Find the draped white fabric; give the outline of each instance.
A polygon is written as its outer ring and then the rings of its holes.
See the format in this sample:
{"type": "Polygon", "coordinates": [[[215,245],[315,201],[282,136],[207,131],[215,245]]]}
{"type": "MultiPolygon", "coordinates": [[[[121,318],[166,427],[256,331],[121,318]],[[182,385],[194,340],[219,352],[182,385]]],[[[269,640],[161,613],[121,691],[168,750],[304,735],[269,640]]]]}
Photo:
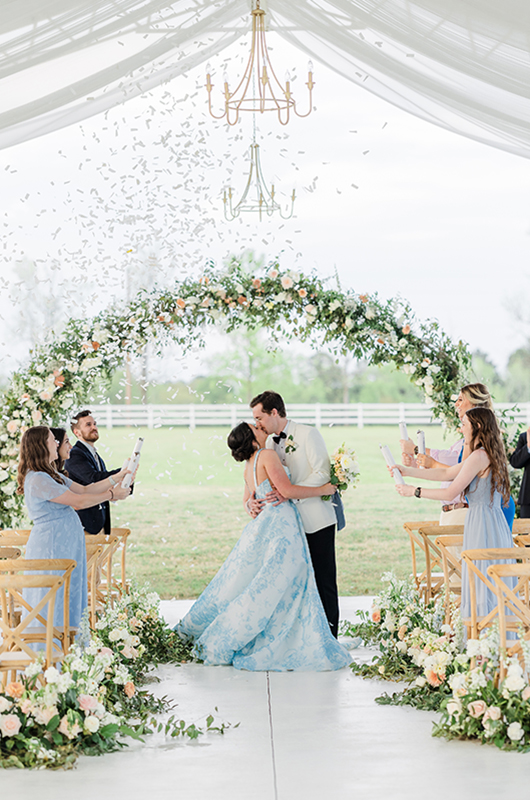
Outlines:
{"type": "MultiPolygon", "coordinates": [[[[410,113],[445,128],[519,155],[530,157],[530,2],[523,0],[268,0],[269,28],[316,60],[323,62],[353,82],[410,113]]],[[[249,31],[251,0],[176,0],[172,3],[150,0],[3,0],[0,13],[0,149],[36,137],[95,115],[189,71],[204,60],[216,61],[216,55],[249,31]]]]}

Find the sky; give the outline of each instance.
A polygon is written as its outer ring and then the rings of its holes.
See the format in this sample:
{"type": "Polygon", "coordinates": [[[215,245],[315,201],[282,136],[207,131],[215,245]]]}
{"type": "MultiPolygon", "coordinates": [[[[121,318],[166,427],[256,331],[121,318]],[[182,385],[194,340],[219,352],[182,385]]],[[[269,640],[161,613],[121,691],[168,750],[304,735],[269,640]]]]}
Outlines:
{"type": "MultiPolygon", "coordinates": [[[[50,289],[62,302],[55,316],[92,314],[141,284],[165,284],[198,271],[209,258],[216,261],[249,248],[268,259],[279,257],[281,264],[322,276],[361,293],[376,292],[383,298],[399,295],[410,301],[419,319],[436,318],[451,336],[487,353],[501,370],[511,352],[524,343],[526,332],[515,319],[514,309],[522,304],[530,282],[530,162],[445,131],[395,108],[315,62],[314,112],[307,119],[295,119],[285,128],[263,114],[257,121],[256,136],[261,148],[263,173],[286,203],[294,187],[297,195],[293,219],[273,218],[260,222],[250,215],[228,223],[222,213],[222,189],[230,184],[238,198],[245,184],[252,130],[251,114],[232,129],[207,114],[203,67],[105,114],[0,152],[0,213],[2,220],[0,371],[6,374],[27,358],[27,346],[20,336],[22,320],[50,289]]],[[[287,66],[298,78],[292,83],[304,111],[306,56],[277,42],[272,53],[281,76],[287,66]]],[[[224,61],[234,82],[245,50],[244,41],[213,63],[214,79],[222,74],[224,61]]],[[[208,340],[207,355],[220,344],[208,340]]]]}

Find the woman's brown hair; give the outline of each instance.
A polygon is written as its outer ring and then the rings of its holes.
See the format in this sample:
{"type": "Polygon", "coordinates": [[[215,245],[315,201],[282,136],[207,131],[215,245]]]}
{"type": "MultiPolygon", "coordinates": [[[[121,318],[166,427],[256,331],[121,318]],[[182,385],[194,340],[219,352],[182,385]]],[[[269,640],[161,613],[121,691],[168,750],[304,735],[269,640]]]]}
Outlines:
{"type": "Polygon", "coordinates": [[[489,469],[491,477],[491,500],[496,489],[502,496],[504,505],[507,505],[510,499],[510,484],[505,450],[495,414],[490,409],[482,407],[475,407],[467,411],[466,415],[471,424],[472,434],[469,448],[472,452],[482,447],[488,456],[490,463],[489,469]]]}
{"type": "Polygon", "coordinates": [[[29,471],[40,472],[44,472],[51,476],[56,482],[61,484],[65,482],[63,478],[57,471],[54,465],[50,463],[50,455],[47,442],[50,430],[47,426],[37,426],[28,429],[22,436],[20,447],[20,455],[18,467],[18,481],[17,494],[24,494],[24,484],[25,478],[29,471]]]}

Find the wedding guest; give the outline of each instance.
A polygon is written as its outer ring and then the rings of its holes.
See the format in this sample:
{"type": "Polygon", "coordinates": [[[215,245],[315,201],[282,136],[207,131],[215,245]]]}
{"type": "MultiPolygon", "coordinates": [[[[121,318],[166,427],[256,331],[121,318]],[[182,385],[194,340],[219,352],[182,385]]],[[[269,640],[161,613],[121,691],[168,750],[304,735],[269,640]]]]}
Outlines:
{"type": "Polygon", "coordinates": [[[523,477],[518,500],[520,507],[520,518],[530,518],[530,428],[520,435],[516,448],[510,458],[510,463],[513,468],[518,469],[524,469],[523,477]]]}
{"type": "MultiPolygon", "coordinates": [[[[107,470],[106,465],[94,446],[100,437],[96,421],[89,410],[84,410],[75,415],[71,422],[71,429],[77,439],[76,443],[71,449],[68,460],[65,465],[70,477],[79,484],[86,486],[108,479],[110,486],[115,486],[118,480],[112,477],[121,471],[119,469],[107,470]]],[[[90,534],[98,534],[102,532],[109,536],[111,529],[110,505],[108,499],[80,510],[78,514],[85,531],[90,534]]]]}
{"type": "MultiPolygon", "coordinates": [[[[434,449],[426,448],[426,454],[417,454],[414,460],[415,449],[414,444],[411,440],[400,440],[402,452],[402,461],[405,466],[418,466],[426,469],[439,468],[443,469],[462,462],[469,455],[463,437],[448,449],[434,449]]],[[[486,386],[481,383],[474,383],[462,387],[455,402],[455,407],[461,421],[466,412],[472,408],[488,408],[493,412],[494,408],[492,398],[486,386]]],[[[464,523],[468,507],[467,499],[463,496],[451,498],[451,502],[442,504],[440,520],[440,525],[460,525],[464,523]]],[[[515,514],[515,504],[511,495],[507,505],[502,504],[502,509],[511,531],[515,514]]],[[[442,481],[442,488],[448,486],[447,481],[442,481]]]]}
{"type": "MultiPolygon", "coordinates": [[[[85,537],[81,523],[75,511],[112,499],[121,501],[131,492],[118,484],[128,471],[122,469],[112,487],[108,478],[88,486],[82,486],[57,471],[55,464],[58,458],[58,449],[55,436],[46,425],[29,428],[22,436],[18,469],[18,494],[24,494],[29,515],[33,523],[26,550],[26,559],[74,559],[77,565],[72,574],[70,589],[70,625],[78,627],[83,612],[87,605],[87,579],[85,537]]],[[[62,626],[64,601],[61,588],[55,604],[54,623],[62,626]]],[[[32,605],[37,605],[44,590],[30,589],[27,596],[32,605]]]]}
{"type": "MultiPolygon", "coordinates": [[[[451,481],[446,488],[432,489],[406,484],[395,486],[401,496],[444,500],[465,493],[469,503],[469,510],[464,523],[463,549],[513,548],[513,539],[501,507],[502,503],[507,504],[510,494],[510,487],[505,449],[495,415],[491,409],[478,407],[469,409],[462,417],[462,431],[464,435],[464,443],[469,455],[465,460],[450,467],[423,469],[402,466],[398,467],[403,476],[435,481],[446,480],[451,481]]],[[[487,616],[497,604],[496,595],[488,589],[482,581],[475,580],[478,618],[487,616]]],[[[463,620],[471,616],[469,581],[466,565],[462,563],[462,596],[461,613],[463,620]]],[[[487,567],[496,561],[476,561],[477,568],[487,577],[487,567]]],[[[511,587],[513,579],[505,579],[511,587]]]]}
{"type": "Polygon", "coordinates": [[[58,428],[52,427],[50,429],[56,441],[58,450],[58,457],[54,464],[58,472],[67,476],[68,478],[68,474],[65,468],[65,463],[68,459],[72,446],[69,440],[67,432],[64,428],[56,427],[58,428]]]}

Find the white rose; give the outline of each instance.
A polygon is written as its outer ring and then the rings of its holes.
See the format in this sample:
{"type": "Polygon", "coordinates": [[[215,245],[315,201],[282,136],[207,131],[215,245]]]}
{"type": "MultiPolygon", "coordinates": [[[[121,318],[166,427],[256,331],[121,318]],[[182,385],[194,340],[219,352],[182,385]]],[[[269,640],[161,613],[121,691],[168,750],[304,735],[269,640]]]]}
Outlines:
{"type": "Polygon", "coordinates": [[[290,277],[286,275],[281,278],[281,284],[284,289],[287,290],[291,289],[294,286],[293,281],[290,277]]]}
{"type": "Polygon", "coordinates": [[[407,652],[407,644],[403,641],[398,641],[396,645],[396,649],[398,652],[403,654],[407,652]]]}
{"type": "Polygon", "coordinates": [[[515,674],[511,674],[513,675],[508,675],[504,682],[504,688],[511,692],[517,692],[522,690],[526,685],[526,683],[522,676],[515,674]]]}
{"type": "Polygon", "coordinates": [[[513,741],[518,741],[524,737],[524,731],[520,723],[516,721],[510,724],[507,729],[507,734],[509,738],[513,741]]]}
{"type": "Polygon", "coordinates": [[[329,311],[332,312],[337,309],[342,307],[342,302],[336,299],[329,305],[329,311]]]}
{"type": "Polygon", "coordinates": [[[422,676],[418,676],[415,681],[415,685],[419,688],[423,688],[426,684],[427,683],[426,678],[422,676]]]}
{"type": "Polygon", "coordinates": [[[452,699],[447,705],[447,711],[449,715],[454,716],[461,713],[462,707],[462,702],[458,699],[452,699]]]}
{"type": "Polygon", "coordinates": [[[12,702],[8,701],[7,698],[3,697],[0,696],[0,713],[3,713],[10,709],[12,705],[12,702]]]}
{"type": "Polygon", "coordinates": [[[100,726],[100,720],[95,716],[91,715],[91,716],[86,717],[84,725],[86,730],[92,733],[97,732],[100,726]]]}

